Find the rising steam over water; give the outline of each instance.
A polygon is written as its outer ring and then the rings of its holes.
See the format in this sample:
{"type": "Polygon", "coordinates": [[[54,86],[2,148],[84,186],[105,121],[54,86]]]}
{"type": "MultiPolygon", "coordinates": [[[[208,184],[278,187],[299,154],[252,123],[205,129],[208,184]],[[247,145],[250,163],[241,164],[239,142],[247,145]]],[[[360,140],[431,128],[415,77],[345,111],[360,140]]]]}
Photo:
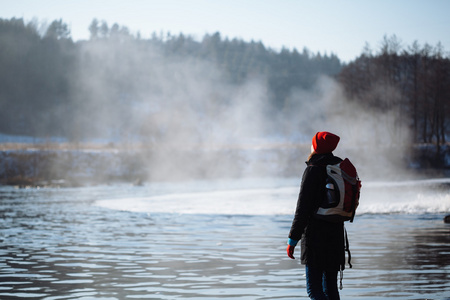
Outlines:
{"type": "MultiPolygon", "coordinates": [[[[72,87],[76,99],[83,104],[74,113],[80,131],[115,142],[130,145],[138,143],[151,151],[143,153],[139,163],[147,171],[146,177],[150,179],[159,178],[165,179],[194,176],[204,173],[208,174],[223,158],[223,152],[212,153],[203,150],[254,147],[270,144],[285,145],[309,145],[312,137],[317,131],[328,130],[341,136],[341,143],[337,150],[345,156],[351,151],[358,154],[350,157],[357,167],[372,170],[366,173],[374,178],[380,165],[384,165],[382,177],[387,173],[402,174],[404,145],[408,143],[410,135],[406,126],[399,121],[399,112],[394,110],[374,111],[359,105],[359,101],[350,101],[337,81],[327,76],[318,77],[316,82],[306,89],[295,89],[290,91],[283,103],[274,104],[270,93],[268,79],[256,73],[237,83],[231,82],[218,64],[199,58],[169,56],[156,47],[141,48],[134,44],[92,42],[80,45],[79,65],[72,87]],[[196,159],[185,158],[178,153],[192,148],[197,149],[196,159]],[[385,147],[396,147],[392,149],[385,151],[385,147]]],[[[377,95],[383,90],[382,97],[395,100],[399,93],[390,88],[378,87],[372,92],[377,95]]],[[[278,159],[277,166],[282,170],[293,163],[290,159],[278,159]]],[[[298,151],[298,161],[302,161],[309,153],[305,151],[298,151]]],[[[225,174],[235,174],[234,165],[230,163],[230,170],[220,170],[225,174]]],[[[261,176],[277,176],[275,172],[261,176]]]]}

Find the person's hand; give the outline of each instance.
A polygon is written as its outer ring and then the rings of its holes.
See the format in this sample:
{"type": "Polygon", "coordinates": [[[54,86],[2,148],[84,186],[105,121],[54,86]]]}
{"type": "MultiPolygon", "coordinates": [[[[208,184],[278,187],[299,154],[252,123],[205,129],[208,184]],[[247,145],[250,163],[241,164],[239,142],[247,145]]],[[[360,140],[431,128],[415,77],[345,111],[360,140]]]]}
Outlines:
{"type": "Polygon", "coordinates": [[[294,259],[295,259],[294,255],[293,257],[295,246],[288,245],[287,248],[287,254],[289,258],[294,259]]]}

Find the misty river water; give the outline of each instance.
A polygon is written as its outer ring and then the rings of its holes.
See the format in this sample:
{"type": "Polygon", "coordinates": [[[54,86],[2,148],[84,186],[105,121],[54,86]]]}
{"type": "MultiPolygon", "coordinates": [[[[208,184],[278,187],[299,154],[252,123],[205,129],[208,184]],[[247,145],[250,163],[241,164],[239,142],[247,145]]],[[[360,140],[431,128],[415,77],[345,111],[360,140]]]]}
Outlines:
{"type": "MultiPolygon", "coordinates": [[[[120,185],[77,188],[18,189],[11,187],[0,187],[0,237],[2,242],[0,250],[0,299],[229,299],[307,299],[303,266],[296,260],[290,260],[286,255],[286,241],[297,199],[298,189],[297,180],[265,180],[248,180],[178,183],[156,183],[143,186],[120,185]]],[[[353,268],[344,270],[342,299],[450,299],[450,224],[443,223],[443,217],[450,212],[449,180],[431,180],[389,185],[385,183],[369,183],[363,186],[361,204],[354,222],[346,224],[349,237],[353,268]]]]}

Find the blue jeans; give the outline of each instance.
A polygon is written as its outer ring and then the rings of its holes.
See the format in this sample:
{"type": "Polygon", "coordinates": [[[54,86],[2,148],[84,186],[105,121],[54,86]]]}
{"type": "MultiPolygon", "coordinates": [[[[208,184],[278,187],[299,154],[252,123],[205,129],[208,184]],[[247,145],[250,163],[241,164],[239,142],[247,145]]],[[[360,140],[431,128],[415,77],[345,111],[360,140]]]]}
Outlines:
{"type": "Polygon", "coordinates": [[[337,284],[337,271],[328,272],[319,270],[306,266],[306,274],[307,292],[310,299],[319,300],[340,300],[337,284]]]}

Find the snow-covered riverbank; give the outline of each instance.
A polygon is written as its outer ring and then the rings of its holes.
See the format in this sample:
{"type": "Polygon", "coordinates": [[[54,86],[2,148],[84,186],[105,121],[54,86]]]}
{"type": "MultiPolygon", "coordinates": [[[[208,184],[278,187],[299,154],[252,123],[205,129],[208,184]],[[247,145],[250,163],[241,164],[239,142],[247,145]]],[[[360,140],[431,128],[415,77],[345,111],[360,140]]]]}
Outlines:
{"type": "MultiPolygon", "coordinates": [[[[130,182],[141,184],[147,181],[175,181],[195,179],[237,178],[248,177],[258,178],[269,177],[300,177],[305,167],[304,162],[309,153],[310,146],[306,144],[272,143],[228,146],[190,147],[185,145],[178,147],[172,147],[119,146],[112,144],[91,144],[39,143],[32,144],[20,143],[0,143],[0,184],[27,186],[74,186],[98,184],[107,184],[117,182],[130,182]]],[[[427,146],[418,146],[407,154],[394,147],[388,147],[381,149],[357,149],[341,148],[334,153],[342,158],[349,157],[357,167],[360,177],[364,180],[405,180],[413,178],[440,177],[448,177],[450,168],[450,146],[442,150],[442,169],[432,169],[428,162],[434,157],[435,151],[427,146]]]]}

